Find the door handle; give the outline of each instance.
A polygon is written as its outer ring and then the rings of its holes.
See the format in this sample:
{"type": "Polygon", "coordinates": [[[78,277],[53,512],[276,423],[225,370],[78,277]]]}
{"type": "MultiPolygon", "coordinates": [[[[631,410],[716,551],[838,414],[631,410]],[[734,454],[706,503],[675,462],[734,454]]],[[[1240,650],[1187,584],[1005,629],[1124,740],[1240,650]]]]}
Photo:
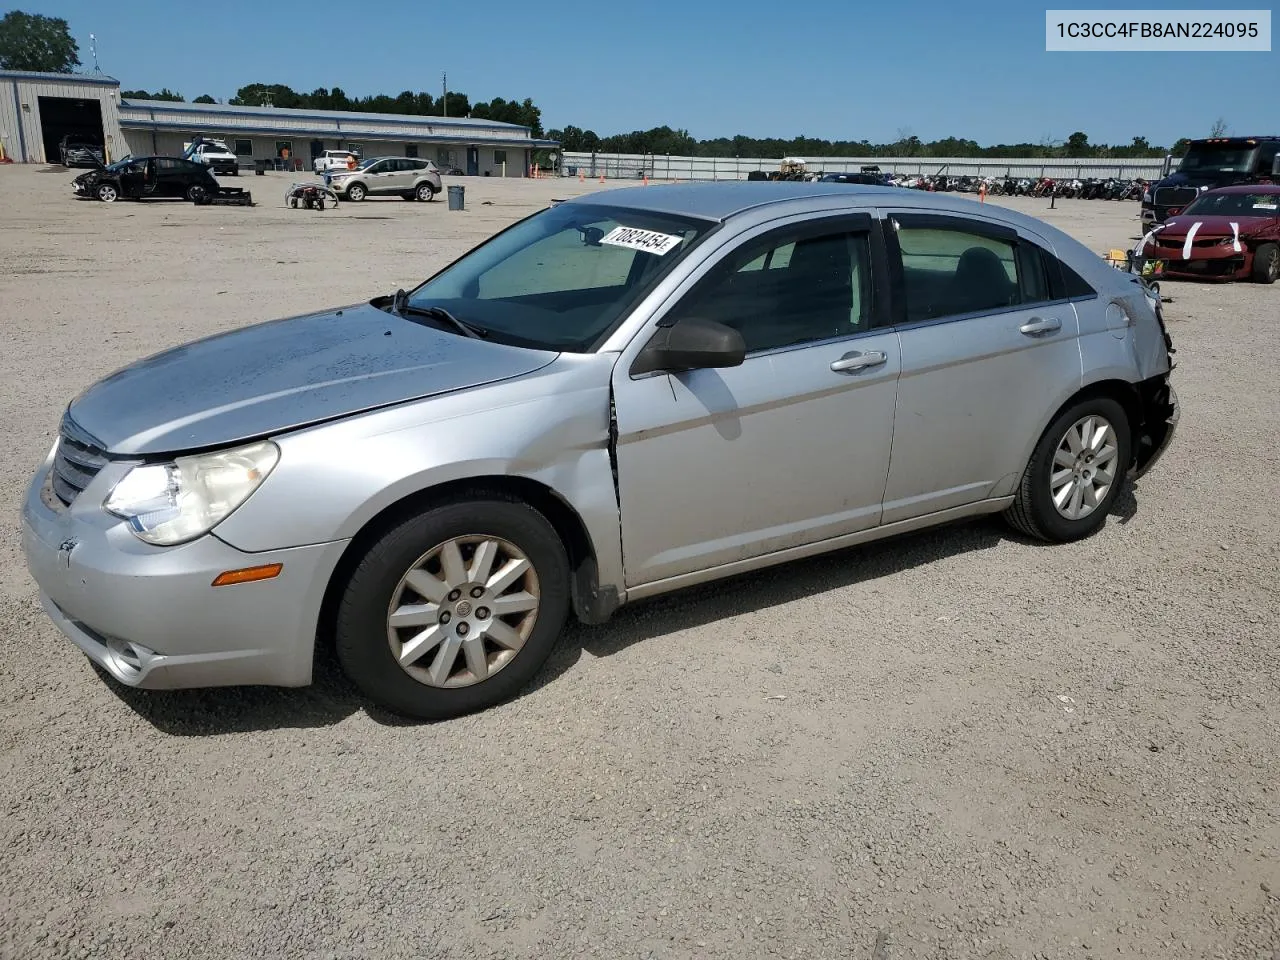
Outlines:
{"type": "Polygon", "coordinates": [[[831,363],[830,369],[835,372],[852,372],[884,364],[888,358],[883,351],[853,351],[846,354],[839,359],[831,363]]]}
{"type": "Polygon", "coordinates": [[[1055,332],[1061,329],[1061,322],[1055,318],[1043,318],[1035,317],[1019,327],[1020,332],[1025,335],[1032,336],[1055,332]]]}

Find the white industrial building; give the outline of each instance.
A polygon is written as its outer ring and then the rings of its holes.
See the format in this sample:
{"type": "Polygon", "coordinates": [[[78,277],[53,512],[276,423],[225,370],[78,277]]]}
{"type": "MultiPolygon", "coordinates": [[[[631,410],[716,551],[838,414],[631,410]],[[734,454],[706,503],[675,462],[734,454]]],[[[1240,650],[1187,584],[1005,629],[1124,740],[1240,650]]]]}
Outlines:
{"type": "Polygon", "coordinates": [[[59,143],[65,135],[88,136],[105,147],[112,156],[120,156],[121,136],[119,112],[119,81],[102,75],[55,74],[0,70],[0,146],[6,159],[16,162],[60,162],[59,143]]]}
{"type": "Polygon", "coordinates": [[[109,162],[126,155],[179,155],[196,136],[223,139],[248,170],[261,160],[310,168],[312,159],[327,150],[349,150],[366,157],[389,155],[431,158],[444,170],[456,168],[472,176],[527,176],[536,149],[557,148],[557,142],[534,138],[529,127],[478,119],[129,100],[121,99],[119,81],[103,76],[0,71],[0,148],[14,162],[55,163],[60,159],[58,144],[65,134],[83,137],[103,145],[109,162]]]}

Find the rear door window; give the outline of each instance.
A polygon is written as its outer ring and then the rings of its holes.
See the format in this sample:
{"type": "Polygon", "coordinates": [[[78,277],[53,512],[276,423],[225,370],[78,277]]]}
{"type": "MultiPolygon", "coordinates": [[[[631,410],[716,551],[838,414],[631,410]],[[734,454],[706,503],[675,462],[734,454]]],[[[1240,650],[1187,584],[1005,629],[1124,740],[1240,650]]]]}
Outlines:
{"type": "Polygon", "coordinates": [[[900,226],[897,233],[901,257],[907,323],[918,322],[949,316],[1006,309],[1021,303],[1015,243],[961,229],[900,226]]]}

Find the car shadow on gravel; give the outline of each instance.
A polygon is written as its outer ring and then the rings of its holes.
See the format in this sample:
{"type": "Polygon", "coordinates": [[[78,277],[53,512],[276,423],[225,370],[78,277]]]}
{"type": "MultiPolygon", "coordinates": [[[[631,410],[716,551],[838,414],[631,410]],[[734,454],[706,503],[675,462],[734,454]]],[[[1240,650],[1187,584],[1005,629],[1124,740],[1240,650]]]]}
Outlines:
{"type": "MultiPolygon", "coordinates": [[[[899,572],[959,555],[990,549],[1007,541],[1033,548],[1055,548],[1052,544],[1016,533],[996,515],[936,527],[932,529],[849,548],[686,589],[623,607],[606,625],[595,627],[574,626],[555,651],[564,661],[541,672],[532,688],[554,682],[555,676],[568,670],[577,659],[577,646],[565,651],[566,641],[577,641],[590,656],[607,657],[645,640],[693,628],[844,587],[894,576],[899,572]]],[[[1109,512],[1109,522],[1127,523],[1137,513],[1137,500],[1132,484],[1127,484],[1109,512]]]]}
{"type": "Polygon", "coordinates": [[[93,666],[112,692],[127,706],[161,732],[175,736],[211,736],[276,729],[327,727],[336,724],[363,708],[374,710],[341,672],[332,657],[318,657],[312,685],[304,688],[286,688],[245,686],[166,691],[141,690],[121,684],[99,667],[93,666]]]}
{"type": "MultiPolygon", "coordinates": [[[[963,521],[873,543],[849,548],[686,589],[623,607],[605,624],[588,628],[572,620],[535,679],[518,694],[522,699],[555,682],[574,667],[584,651],[594,657],[611,656],[639,642],[859,583],[891,577],[902,571],[958,555],[994,548],[1006,540],[1037,548],[1054,546],[1016,533],[996,516],[963,521]]],[[[304,688],[236,687],[170,691],[146,691],[122,685],[95,664],[94,668],[121,701],[161,732],[176,736],[213,736],[265,730],[333,726],[362,709],[372,721],[385,726],[410,726],[425,723],[383,710],[364,697],[344,675],[331,651],[324,650],[317,656],[313,684],[304,688]]],[[[1130,483],[1113,504],[1109,519],[1124,525],[1137,514],[1137,499],[1130,483]]]]}

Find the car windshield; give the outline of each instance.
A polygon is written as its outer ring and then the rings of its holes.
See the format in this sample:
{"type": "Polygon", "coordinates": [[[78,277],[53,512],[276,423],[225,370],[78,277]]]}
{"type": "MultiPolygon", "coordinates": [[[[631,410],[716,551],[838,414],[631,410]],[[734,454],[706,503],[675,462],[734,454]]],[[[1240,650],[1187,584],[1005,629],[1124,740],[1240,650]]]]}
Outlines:
{"type": "Polygon", "coordinates": [[[1244,145],[1218,144],[1192,144],[1178,168],[1180,172],[1193,173],[1251,173],[1253,159],[1257,148],[1244,145]]]}
{"type": "Polygon", "coordinates": [[[1221,215],[1265,217],[1275,217],[1280,206],[1280,193],[1206,193],[1184,209],[1183,215],[1221,215]]]}
{"type": "Polygon", "coordinates": [[[668,214],[599,205],[557,204],[507,229],[411,292],[408,305],[419,308],[443,307],[463,322],[484,330],[497,341],[546,349],[586,353],[641,296],[715,226],[714,222],[668,214]]]}
{"type": "Polygon", "coordinates": [[[131,155],[129,155],[105,167],[105,170],[118,173],[122,171],[127,167],[137,162],[131,155]]]}

